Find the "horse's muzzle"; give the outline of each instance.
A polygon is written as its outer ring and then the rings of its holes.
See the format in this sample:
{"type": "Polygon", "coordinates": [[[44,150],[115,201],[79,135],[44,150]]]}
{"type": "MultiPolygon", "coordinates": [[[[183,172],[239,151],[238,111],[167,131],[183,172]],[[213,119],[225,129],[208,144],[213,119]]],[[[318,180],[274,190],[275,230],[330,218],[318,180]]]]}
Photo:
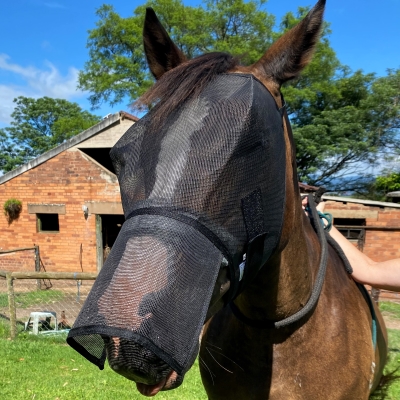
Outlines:
{"type": "Polygon", "coordinates": [[[162,390],[168,390],[178,387],[184,379],[174,371],[171,367],[149,350],[134,342],[123,338],[113,337],[104,337],[103,339],[105,344],[108,362],[113,371],[132,381],[136,382],[138,391],[143,395],[148,396],[153,396],[162,390]]]}

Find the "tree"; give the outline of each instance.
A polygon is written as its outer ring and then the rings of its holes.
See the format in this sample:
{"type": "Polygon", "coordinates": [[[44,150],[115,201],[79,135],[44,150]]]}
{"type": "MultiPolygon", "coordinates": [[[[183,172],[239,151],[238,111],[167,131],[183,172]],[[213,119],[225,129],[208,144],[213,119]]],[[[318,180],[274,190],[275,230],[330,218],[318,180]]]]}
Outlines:
{"type": "Polygon", "coordinates": [[[126,98],[133,102],[150,87],[154,81],[147,67],[142,41],[143,22],[146,7],[153,7],[167,31],[183,52],[190,58],[206,52],[215,51],[227,51],[237,55],[243,55],[243,62],[255,62],[272,40],[272,28],[275,21],[274,17],[262,9],[265,0],[251,0],[247,2],[240,0],[231,0],[207,1],[204,7],[185,6],[181,0],[151,0],[135,9],[132,17],[121,18],[110,5],[102,5],[96,13],[99,18],[94,29],[90,30],[87,45],[89,52],[89,60],[79,75],[79,88],[92,92],[89,98],[93,108],[98,107],[103,101],[114,105],[126,98]]]}
{"type": "Polygon", "coordinates": [[[376,179],[376,186],[377,190],[380,190],[386,192],[386,193],[396,191],[400,191],[400,172],[393,172],[385,176],[378,176],[376,179]]]}
{"type": "Polygon", "coordinates": [[[382,175],[373,178],[366,185],[355,192],[356,197],[370,200],[383,201],[389,200],[387,194],[391,192],[400,191],[400,169],[398,172],[394,172],[382,171],[382,175]]]}
{"type": "MultiPolygon", "coordinates": [[[[382,151],[400,151],[395,139],[400,123],[400,71],[389,71],[387,76],[378,78],[373,74],[365,74],[360,71],[352,72],[340,63],[329,42],[329,24],[325,23],[323,32],[312,61],[299,78],[286,85],[283,89],[296,142],[299,179],[314,185],[324,185],[331,190],[356,190],[372,180],[366,173],[359,173],[363,165],[377,162],[382,151]]],[[[135,101],[154,82],[147,68],[142,42],[142,30],[145,7],[153,6],[159,18],[174,41],[189,58],[211,51],[226,51],[242,57],[243,64],[249,64],[259,59],[271,43],[305,16],[308,8],[300,7],[296,15],[289,12],[282,19],[279,31],[273,31],[275,18],[265,10],[265,0],[206,0],[203,6],[193,7],[184,5],[181,0],[148,0],[146,4],[137,8],[131,17],[123,18],[116,13],[112,6],[104,5],[97,10],[98,21],[95,28],[89,31],[89,59],[79,77],[79,87],[90,92],[90,101],[94,108],[105,102],[116,104],[125,99],[135,101]]]]}
{"type": "Polygon", "coordinates": [[[369,166],[379,163],[389,151],[399,151],[397,137],[400,124],[400,71],[390,71],[387,77],[376,78],[373,74],[363,74],[360,70],[350,76],[345,68],[341,77],[333,80],[329,90],[317,92],[316,102],[304,104],[293,112],[294,132],[298,153],[298,167],[301,178],[315,185],[324,185],[335,190],[361,190],[372,178],[363,172],[369,166]]]}
{"type": "Polygon", "coordinates": [[[9,127],[0,129],[0,169],[4,171],[9,171],[20,165],[62,143],[66,140],[97,123],[101,118],[81,109],[78,104],[61,99],[54,99],[47,97],[36,99],[24,97],[20,96],[14,100],[16,107],[11,115],[13,119],[9,127]]]}
{"type": "Polygon", "coordinates": [[[7,135],[4,129],[0,129],[0,171],[8,171],[12,169],[14,164],[18,165],[23,162],[18,157],[16,150],[9,140],[7,135]]]}

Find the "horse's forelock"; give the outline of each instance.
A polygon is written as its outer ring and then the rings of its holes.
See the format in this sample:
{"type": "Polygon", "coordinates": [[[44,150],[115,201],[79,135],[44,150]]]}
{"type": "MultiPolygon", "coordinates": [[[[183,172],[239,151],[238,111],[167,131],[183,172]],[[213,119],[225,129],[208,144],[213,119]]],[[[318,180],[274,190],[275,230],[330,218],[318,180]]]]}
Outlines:
{"type": "Polygon", "coordinates": [[[177,67],[167,72],[142,96],[132,105],[136,108],[156,106],[153,111],[152,120],[152,124],[154,128],[158,127],[167,116],[181,104],[191,98],[196,97],[215,76],[225,73],[233,69],[238,63],[238,59],[227,53],[219,52],[215,52],[202,55],[183,63],[177,67]]]}

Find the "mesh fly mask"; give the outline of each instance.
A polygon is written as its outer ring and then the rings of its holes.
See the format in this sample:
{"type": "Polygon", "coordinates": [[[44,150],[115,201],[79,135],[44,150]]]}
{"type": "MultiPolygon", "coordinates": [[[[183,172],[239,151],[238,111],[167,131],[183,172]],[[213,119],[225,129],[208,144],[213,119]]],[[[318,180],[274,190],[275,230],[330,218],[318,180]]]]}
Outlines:
{"type": "Polygon", "coordinates": [[[231,285],[226,297],[227,302],[236,297],[246,283],[252,279],[274,251],[280,237],[285,199],[285,148],[282,117],[272,96],[262,84],[251,75],[237,74],[222,74],[215,78],[196,98],[186,101],[174,112],[166,116],[161,127],[155,129],[151,123],[152,111],[131,127],[113,148],[110,154],[118,176],[126,221],[67,339],[68,343],[90,361],[103,368],[106,356],[104,338],[117,337],[136,342],[152,352],[182,376],[190,368],[197,353],[199,336],[209,307],[212,293],[221,264],[228,263],[231,285]]]}

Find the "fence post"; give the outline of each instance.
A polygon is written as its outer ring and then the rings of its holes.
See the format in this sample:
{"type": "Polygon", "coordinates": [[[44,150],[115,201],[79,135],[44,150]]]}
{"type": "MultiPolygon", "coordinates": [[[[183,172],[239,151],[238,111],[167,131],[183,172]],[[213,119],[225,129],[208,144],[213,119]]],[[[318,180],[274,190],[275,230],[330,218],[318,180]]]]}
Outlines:
{"type": "MultiPolygon", "coordinates": [[[[35,272],[40,272],[40,257],[39,246],[36,246],[35,244],[35,272]]],[[[41,290],[41,281],[39,278],[37,281],[37,289],[40,290],[41,290]]]]}
{"type": "Polygon", "coordinates": [[[10,331],[11,339],[15,339],[17,332],[16,310],[15,299],[12,273],[8,272],[6,274],[7,285],[8,297],[9,308],[10,318],[10,331]]]}

